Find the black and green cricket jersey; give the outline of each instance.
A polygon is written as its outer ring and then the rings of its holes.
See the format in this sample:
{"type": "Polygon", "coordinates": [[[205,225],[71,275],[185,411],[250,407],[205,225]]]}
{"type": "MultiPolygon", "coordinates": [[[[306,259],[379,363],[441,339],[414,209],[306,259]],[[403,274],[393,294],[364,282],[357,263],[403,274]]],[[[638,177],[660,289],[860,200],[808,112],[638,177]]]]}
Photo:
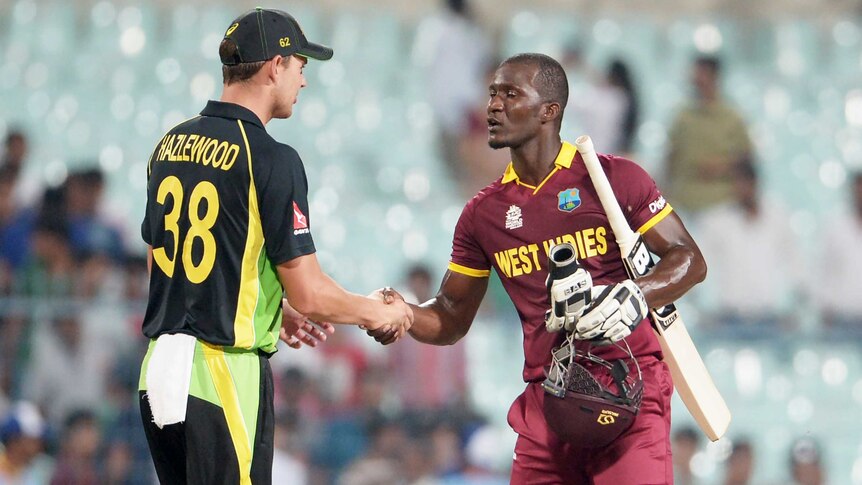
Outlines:
{"type": "Polygon", "coordinates": [[[294,149],[271,138],[256,115],[243,106],[211,100],[198,117],[185,121],[168,132],[157,145],[148,165],[148,200],[142,231],[143,238],[153,249],[149,300],[142,332],[151,339],[165,333],[187,333],[213,345],[275,352],[281,320],[281,301],[283,290],[276,271],[276,265],[315,251],[308,218],[307,179],[302,161],[294,149]]]}

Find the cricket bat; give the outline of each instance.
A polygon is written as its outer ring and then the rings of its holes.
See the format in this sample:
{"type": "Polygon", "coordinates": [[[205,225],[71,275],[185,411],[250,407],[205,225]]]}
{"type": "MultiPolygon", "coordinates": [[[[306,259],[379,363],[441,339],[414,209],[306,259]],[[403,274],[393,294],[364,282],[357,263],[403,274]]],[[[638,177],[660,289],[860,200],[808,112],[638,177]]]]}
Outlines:
{"type": "MultiPolygon", "coordinates": [[[[730,411],[715,385],[687,330],[677,309],[672,303],[662,308],[651,310],[653,327],[661,346],[665,360],[671,371],[675,388],[689,411],[705,434],[713,441],[719,440],[726,431],[731,420],[730,411]]],[[[634,279],[647,273],[655,263],[640,234],[633,231],[628,224],[599,161],[589,136],[578,137],[575,143],[584,161],[615,236],[629,277],[634,279]]]]}

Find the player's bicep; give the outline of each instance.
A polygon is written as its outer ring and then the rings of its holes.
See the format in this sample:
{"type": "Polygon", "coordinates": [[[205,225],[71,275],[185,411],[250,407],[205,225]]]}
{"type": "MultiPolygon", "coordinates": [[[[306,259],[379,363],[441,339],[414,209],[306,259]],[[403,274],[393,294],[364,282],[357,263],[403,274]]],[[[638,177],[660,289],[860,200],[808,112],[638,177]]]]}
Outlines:
{"type": "Polygon", "coordinates": [[[323,273],[316,256],[312,253],[294,258],[277,265],[277,273],[284,289],[289,303],[295,308],[303,307],[304,303],[313,299],[313,294],[319,285],[324,284],[323,273]]]}
{"type": "Polygon", "coordinates": [[[462,328],[465,334],[477,312],[487,290],[489,277],[471,276],[448,270],[444,276],[435,299],[420,306],[434,308],[439,314],[441,318],[451,322],[462,328]]]}
{"type": "Polygon", "coordinates": [[[645,242],[650,251],[660,258],[664,257],[671,251],[677,249],[685,250],[691,253],[691,257],[699,264],[705,264],[701,251],[694,239],[688,231],[679,217],[675,212],[671,212],[642,234],[645,242]]]}

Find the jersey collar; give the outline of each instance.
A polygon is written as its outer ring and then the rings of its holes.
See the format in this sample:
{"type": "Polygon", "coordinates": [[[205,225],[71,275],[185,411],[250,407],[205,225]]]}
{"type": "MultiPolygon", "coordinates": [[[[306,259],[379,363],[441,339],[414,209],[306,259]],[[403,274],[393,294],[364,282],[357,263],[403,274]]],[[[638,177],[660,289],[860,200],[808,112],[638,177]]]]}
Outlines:
{"type": "Polygon", "coordinates": [[[213,100],[209,100],[205,108],[201,111],[201,115],[219,117],[231,119],[237,119],[251,123],[261,128],[265,128],[263,124],[257,116],[250,110],[242,106],[237,104],[213,100]]]}
{"type": "Polygon", "coordinates": [[[538,187],[534,187],[527,184],[522,183],[514,169],[512,162],[508,164],[501,180],[502,185],[513,181],[518,184],[533,188],[536,192],[554,173],[561,169],[566,169],[570,168],[573,160],[577,151],[576,147],[568,142],[563,141],[561,149],[554,162],[555,168],[539,185],[538,187]]]}

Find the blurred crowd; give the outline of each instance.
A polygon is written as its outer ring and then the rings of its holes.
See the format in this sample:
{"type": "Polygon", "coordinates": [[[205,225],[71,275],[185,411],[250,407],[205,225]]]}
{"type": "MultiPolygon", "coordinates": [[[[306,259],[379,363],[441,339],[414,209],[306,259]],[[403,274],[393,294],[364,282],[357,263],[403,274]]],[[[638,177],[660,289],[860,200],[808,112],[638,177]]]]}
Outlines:
{"type": "MultiPolygon", "coordinates": [[[[122,228],[130,223],[105,216],[105,177],[96,161],[79,163],[58,186],[36,187],[23,176],[29,153],[27,132],[12,127],[6,131],[0,171],[0,484],[150,484],[155,480],[140,422],[137,398],[138,370],[146,343],[139,331],[147,293],[147,269],[141,241],[124,240],[122,228]]],[[[710,268],[709,279],[689,298],[699,309],[701,331],[723,338],[772,338],[810,323],[815,336],[839,339],[862,336],[862,257],[862,172],[848,174],[847,204],[819,223],[817,244],[808,257],[789,225],[790,210],[764,190],[762,171],[744,117],[721,95],[722,58],[711,54],[691,58],[691,98],[668,124],[667,154],[660,173],[652,174],[700,244],[710,268]]],[[[275,359],[277,400],[275,483],[348,485],[409,483],[488,484],[507,483],[507,467],[496,459],[502,441],[486,417],[471,409],[464,345],[432,348],[407,340],[384,350],[372,349],[360,333],[340,329],[321,348],[293,355],[285,346],[275,359]]],[[[503,173],[508,153],[488,148],[484,92],[498,62],[493,36],[477,21],[466,0],[449,0],[435,21],[437,38],[428,74],[429,98],[438,123],[439,155],[465,200],[503,173]]],[[[603,66],[588,65],[579,42],[573,39],[560,59],[569,74],[571,96],[566,115],[573,137],[588,132],[600,150],[637,159],[636,138],[641,121],[636,72],[620,57],[603,66]]],[[[820,444],[804,436],[788,450],[788,480],[805,485],[825,483],[820,444]]],[[[704,449],[697,431],[680,429],[673,439],[678,484],[695,484],[698,458],[704,449]]],[[[726,484],[750,484],[756,453],[751,443],[737,438],[723,459],[726,484]]],[[[421,302],[432,296],[437,283],[428,267],[407,268],[401,287],[411,300],[421,302]]]]}
{"type": "MultiPolygon", "coordinates": [[[[769,482],[763,485],[822,485],[828,482],[820,444],[809,436],[802,436],[793,440],[786,452],[786,474],[782,479],[769,482]]],[[[702,483],[693,471],[703,466],[702,435],[699,430],[688,427],[680,427],[673,433],[672,440],[675,484],[680,485],[697,485],[702,483]]],[[[751,441],[743,437],[724,447],[723,452],[724,469],[720,473],[720,485],[750,485],[758,482],[754,480],[756,457],[755,448],[751,441]]]]}
{"type": "MultiPolygon", "coordinates": [[[[45,188],[35,204],[20,201],[18,179],[28,154],[26,133],[12,129],[7,135],[0,171],[0,428],[0,484],[152,484],[155,479],[141,423],[137,394],[140,364],[147,343],[140,333],[148,282],[146,260],[136,252],[136,243],[122,240],[119,221],[112,221],[103,214],[104,177],[96,164],[69,174],[60,186],[45,188]]],[[[463,346],[432,347],[408,340],[385,351],[355,329],[339,329],[322,348],[301,353],[283,346],[272,362],[276,375],[276,448],[273,473],[276,483],[306,484],[437,483],[468,484],[505,484],[505,472],[497,461],[500,441],[486,419],[472,410],[467,398],[467,366],[463,346]]],[[[410,302],[426,301],[433,293],[432,273],[419,264],[407,270],[401,288],[410,302]]]]}

